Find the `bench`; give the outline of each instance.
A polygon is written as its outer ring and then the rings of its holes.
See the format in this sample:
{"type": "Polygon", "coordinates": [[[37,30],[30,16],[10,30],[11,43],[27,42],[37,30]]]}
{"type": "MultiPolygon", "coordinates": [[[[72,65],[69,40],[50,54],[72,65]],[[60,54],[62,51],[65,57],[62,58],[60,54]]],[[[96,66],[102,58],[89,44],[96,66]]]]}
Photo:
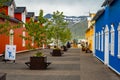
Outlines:
{"type": "Polygon", "coordinates": [[[47,62],[46,58],[48,57],[30,57],[30,61],[24,63],[31,69],[34,70],[47,69],[47,68],[51,63],[52,62],[47,62]]]}

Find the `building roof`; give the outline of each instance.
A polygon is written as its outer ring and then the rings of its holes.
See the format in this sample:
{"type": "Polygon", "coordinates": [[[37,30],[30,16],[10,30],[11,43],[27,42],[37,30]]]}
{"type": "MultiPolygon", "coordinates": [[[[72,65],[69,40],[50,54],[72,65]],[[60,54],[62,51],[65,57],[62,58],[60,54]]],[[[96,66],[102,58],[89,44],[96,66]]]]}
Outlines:
{"type": "Polygon", "coordinates": [[[28,12],[26,16],[28,18],[33,17],[34,16],[34,12],[28,12]]]}
{"type": "Polygon", "coordinates": [[[99,10],[93,18],[92,21],[96,20],[103,14],[105,10],[104,9],[100,9],[102,10],[99,10]]]}
{"type": "Polygon", "coordinates": [[[25,11],[26,9],[26,7],[18,7],[15,9],[15,13],[21,13],[25,11]]]}
{"type": "Polygon", "coordinates": [[[5,15],[0,13],[0,18],[9,20],[10,21],[17,23],[21,22],[23,22],[15,18],[11,17],[5,15]]]}
{"type": "Polygon", "coordinates": [[[15,0],[10,0],[6,2],[5,1],[4,6],[10,6],[13,2],[15,0]]]}
{"type": "Polygon", "coordinates": [[[21,22],[21,21],[15,18],[10,17],[8,20],[18,23],[21,22]]]}
{"type": "Polygon", "coordinates": [[[110,5],[116,0],[105,0],[102,5],[101,7],[108,5],[110,5]]]}

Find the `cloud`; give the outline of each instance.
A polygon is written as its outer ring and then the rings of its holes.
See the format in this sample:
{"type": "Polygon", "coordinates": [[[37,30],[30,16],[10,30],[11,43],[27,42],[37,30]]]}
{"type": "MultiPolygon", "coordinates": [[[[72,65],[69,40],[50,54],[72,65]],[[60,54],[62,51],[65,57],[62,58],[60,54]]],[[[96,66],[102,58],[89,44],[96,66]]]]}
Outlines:
{"type": "Polygon", "coordinates": [[[17,6],[25,6],[27,7],[27,11],[32,11],[36,13],[37,16],[38,14],[40,9],[43,9],[45,13],[45,14],[50,13],[52,13],[57,10],[61,12],[64,12],[65,15],[69,15],[71,16],[75,15],[76,16],[83,15],[90,11],[97,11],[100,7],[103,1],[104,0],[15,0],[17,6]]]}

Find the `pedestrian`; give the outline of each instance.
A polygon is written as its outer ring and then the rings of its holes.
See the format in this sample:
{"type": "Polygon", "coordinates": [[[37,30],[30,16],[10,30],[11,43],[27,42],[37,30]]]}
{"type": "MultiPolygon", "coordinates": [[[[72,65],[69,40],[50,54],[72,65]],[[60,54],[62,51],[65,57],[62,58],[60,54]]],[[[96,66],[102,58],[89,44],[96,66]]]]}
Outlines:
{"type": "Polygon", "coordinates": [[[68,48],[72,47],[71,46],[70,42],[67,42],[67,46],[66,44],[67,48],[68,48]]]}

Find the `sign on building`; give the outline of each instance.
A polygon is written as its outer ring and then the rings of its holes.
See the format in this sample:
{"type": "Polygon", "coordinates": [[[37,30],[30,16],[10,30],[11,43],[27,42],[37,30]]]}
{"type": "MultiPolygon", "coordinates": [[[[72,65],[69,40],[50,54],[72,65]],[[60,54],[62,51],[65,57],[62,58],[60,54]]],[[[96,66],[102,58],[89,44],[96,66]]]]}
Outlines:
{"type": "Polygon", "coordinates": [[[6,45],[5,54],[5,59],[8,60],[15,60],[16,56],[16,46],[14,45],[6,45]]]}

